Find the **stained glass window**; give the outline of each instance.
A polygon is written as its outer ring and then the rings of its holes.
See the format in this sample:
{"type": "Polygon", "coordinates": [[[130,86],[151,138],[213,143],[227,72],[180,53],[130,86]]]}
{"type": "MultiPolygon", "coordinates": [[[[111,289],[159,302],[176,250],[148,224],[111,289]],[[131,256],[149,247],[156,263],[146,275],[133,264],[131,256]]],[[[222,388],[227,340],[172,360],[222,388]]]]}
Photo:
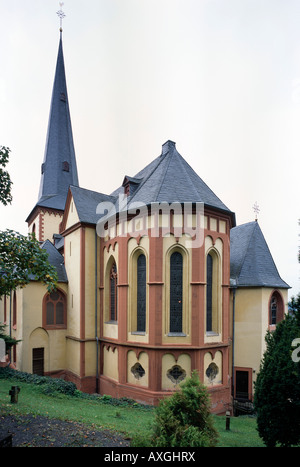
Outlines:
{"type": "Polygon", "coordinates": [[[137,260],[137,332],[145,332],[146,328],[146,258],[144,254],[141,254],[137,260]]]}
{"type": "Polygon", "coordinates": [[[170,332],[178,333],[182,332],[182,306],[183,284],[183,259],[181,253],[175,252],[171,255],[170,262],[170,332]]]}
{"type": "Polygon", "coordinates": [[[212,293],[213,271],[213,259],[212,257],[209,253],[207,256],[207,273],[206,304],[206,330],[207,332],[212,331],[212,293]]]}
{"type": "Polygon", "coordinates": [[[110,276],[110,320],[113,321],[117,321],[117,268],[115,263],[114,263],[111,269],[110,276]]]}

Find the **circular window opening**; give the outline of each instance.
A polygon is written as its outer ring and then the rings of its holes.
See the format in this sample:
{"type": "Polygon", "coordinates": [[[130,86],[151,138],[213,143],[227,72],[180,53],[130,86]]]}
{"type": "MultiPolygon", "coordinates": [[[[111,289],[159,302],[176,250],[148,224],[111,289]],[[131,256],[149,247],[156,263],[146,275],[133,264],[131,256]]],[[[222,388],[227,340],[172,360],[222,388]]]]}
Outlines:
{"type": "Polygon", "coordinates": [[[179,365],[175,365],[170,369],[169,369],[167,373],[167,377],[174,383],[177,384],[185,379],[186,375],[186,373],[184,369],[182,369],[179,365]]]}
{"type": "Polygon", "coordinates": [[[140,363],[136,363],[131,369],[131,371],[135,378],[138,379],[142,378],[145,374],[145,370],[144,369],[140,363]]]}
{"type": "Polygon", "coordinates": [[[208,367],[206,371],[206,375],[211,382],[214,380],[219,372],[219,369],[217,365],[216,365],[213,361],[208,367]]]}

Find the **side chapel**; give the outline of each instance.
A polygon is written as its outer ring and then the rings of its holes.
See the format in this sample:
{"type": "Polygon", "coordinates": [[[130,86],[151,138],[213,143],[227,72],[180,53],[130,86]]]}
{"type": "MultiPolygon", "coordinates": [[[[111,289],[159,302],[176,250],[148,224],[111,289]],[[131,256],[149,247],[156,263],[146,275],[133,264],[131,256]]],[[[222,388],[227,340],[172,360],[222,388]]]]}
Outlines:
{"type": "Polygon", "coordinates": [[[252,400],[255,377],[263,353],[265,330],[274,328],[287,311],[287,284],[281,279],[257,221],[237,227],[235,216],[200,178],[179,153],[174,142],[168,141],[162,145],[162,153],[134,176],[124,175],[117,189],[109,195],[79,187],[68,100],[61,31],[58,53],[38,200],[26,219],[29,232],[34,232],[58,272],[58,289],[49,295],[45,287],[33,280],[26,288],[18,290],[0,301],[0,321],[8,325],[12,336],[22,341],[14,348],[11,358],[20,371],[59,377],[73,381],[81,391],[133,398],[138,401],[156,405],[161,398],[170,394],[193,370],[197,370],[201,379],[209,388],[214,413],[224,413],[232,402],[232,397],[252,400]],[[197,247],[191,244],[191,234],[185,230],[188,222],[193,231],[202,231],[202,238],[197,247]],[[107,210],[99,213],[99,206],[111,208],[116,222],[110,224],[107,210]],[[99,221],[105,213],[108,218],[99,236],[99,221]],[[166,215],[163,206],[171,206],[166,215]],[[197,205],[202,206],[201,215],[197,211],[197,205]],[[160,206],[154,213],[150,208],[154,206],[160,206]],[[127,206],[141,207],[132,211],[127,206]]]}

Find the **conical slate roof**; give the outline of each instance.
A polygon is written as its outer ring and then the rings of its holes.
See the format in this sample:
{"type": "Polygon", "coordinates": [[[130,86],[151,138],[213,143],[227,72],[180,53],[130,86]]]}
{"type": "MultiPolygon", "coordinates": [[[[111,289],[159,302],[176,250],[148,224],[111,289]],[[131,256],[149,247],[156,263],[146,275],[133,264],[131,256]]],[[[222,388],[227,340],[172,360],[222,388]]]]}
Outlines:
{"type": "Polygon", "coordinates": [[[60,33],[60,39],[51,104],[47,137],[40,185],[39,196],[37,205],[57,209],[64,210],[68,190],[70,185],[78,186],[78,178],[76,160],[73,139],[69,106],[64,63],[62,40],[62,33],[60,33]]]}
{"type": "MultiPolygon", "coordinates": [[[[193,203],[200,202],[204,203],[206,206],[218,209],[234,215],[227,207],[204,182],[177,151],[175,143],[171,141],[167,141],[162,148],[162,154],[154,160],[133,178],[140,181],[132,196],[131,195],[129,203],[142,203],[148,205],[155,202],[161,203],[163,202],[172,203],[177,202],[182,203],[189,202],[193,203]]],[[[125,190],[121,187],[111,195],[116,196],[125,190]]]]}
{"type": "Polygon", "coordinates": [[[271,254],[268,246],[257,221],[254,221],[232,228],[230,235],[230,246],[231,284],[240,287],[261,287],[284,288],[289,288],[289,285],[282,280],[279,274],[271,254]]]}

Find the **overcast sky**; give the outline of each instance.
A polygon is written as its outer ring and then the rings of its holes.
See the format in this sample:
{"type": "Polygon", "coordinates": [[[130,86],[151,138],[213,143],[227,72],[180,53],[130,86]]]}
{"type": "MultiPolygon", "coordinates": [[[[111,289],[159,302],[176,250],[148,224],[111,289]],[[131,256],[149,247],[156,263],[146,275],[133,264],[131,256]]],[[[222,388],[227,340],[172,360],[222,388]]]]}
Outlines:
{"type": "MultiPolygon", "coordinates": [[[[281,276],[292,288],[290,296],[298,293],[300,272],[297,257],[299,243],[300,193],[300,0],[65,0],[63,7],[66,17],[63,22],[63,44],[71,115],[80,187],[109,194],[121,184],[125,175],[133,176],[161,153],[161,145],[169,139],[175,141],[179,152],[224,203],[236,213],[237,225],[255,220],[253,205],[257,201],[260,207],[259,222],[281,276]]],[[[27,232],[26,218],[37,201],[46,137],[51,97],[59,40],[59,2],[55,0],[0,0],[0,144],[12,148],[8,168],[13,181],[13,205],[0,208],[0,229],[10,228],[23,233],[27,232]]]]}

